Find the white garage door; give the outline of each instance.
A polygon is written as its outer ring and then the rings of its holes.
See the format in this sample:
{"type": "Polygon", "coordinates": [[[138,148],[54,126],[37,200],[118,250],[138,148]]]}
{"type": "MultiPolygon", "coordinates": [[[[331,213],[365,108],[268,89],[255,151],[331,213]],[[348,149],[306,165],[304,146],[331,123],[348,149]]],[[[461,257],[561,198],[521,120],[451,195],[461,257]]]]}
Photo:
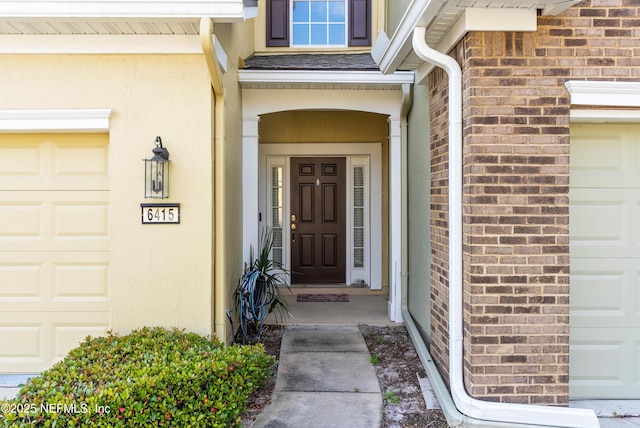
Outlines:
{"type": "Polygon", "coordinates": [[[571,132],[570,223],[571,247],[570,394],[571,399],[587,398],[600,399],[640,399],[640,131],[640,125],[572,125],[571,132]]]}
{"type": "Polygon", "coordinates": [[[0,135],[0,373],[36,373],[51,366],[88,335],[102,335],[110,325],[109,266],[108,134],[42,135],[0,135]]]}

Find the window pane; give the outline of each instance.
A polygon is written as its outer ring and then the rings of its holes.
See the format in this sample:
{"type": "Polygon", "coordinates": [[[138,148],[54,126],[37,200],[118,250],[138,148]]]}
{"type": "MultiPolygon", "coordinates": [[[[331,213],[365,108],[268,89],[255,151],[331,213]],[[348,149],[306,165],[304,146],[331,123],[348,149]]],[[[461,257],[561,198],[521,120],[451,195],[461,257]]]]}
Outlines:
{"type": "Polygon", "coordinates": [[[329,22],[336,22],[345,23],[345,6],[344,2],[331,1],[329,4],[329,22]]]}
{"type": "Polygon", "coordinates": [[[354,249],[354,267],[357,268],[363,268],[364,266],[364,250],[361,248],[358,248],[354,249]]]}
{"type": "Polygon", "coordinates": [[[327,31],[326,25],[320,24],[311,24],[311,44],[327,44],[327,38],[326,29],[327,31]]]}
{"type": "Polygon", "coordinates": [[[317,2],[311,2],[311,22],[327,22],[327,4],[324,2],[317,2]]]}
{"type": "Polygon", "coordinates": [[[309,22],[309,2],[305,1],[293,1],[293,22],[309,22]]]}
{"type": "Polygon", "coordinates": [[[309,45],[309,24],[293,24],[293,45],[309,45]]]}
{"type": "Polygon", "coordinates": [[[364,225],[364,212],[363,208],[354,208],[354,227],[363,227],[364,225]]]}
{"type": "Polygon", "coordinates": [[[345,26],[342,24],[329,24],[329,44],[335,45],[338,44],[345,44],[345,26]]]}

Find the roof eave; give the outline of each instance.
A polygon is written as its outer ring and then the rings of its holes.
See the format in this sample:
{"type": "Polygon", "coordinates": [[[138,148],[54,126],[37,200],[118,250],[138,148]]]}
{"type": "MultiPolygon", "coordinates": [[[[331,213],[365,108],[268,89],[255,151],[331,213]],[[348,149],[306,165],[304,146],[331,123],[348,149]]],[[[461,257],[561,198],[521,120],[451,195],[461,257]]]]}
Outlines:
{"type": "Polygon", "coordinates": [[[66,19],[163,19],[211,17],[219,22],[237,22],[252,18],[256,15],[257,5],[247,0],[219,0],[215,1],[193,0],[136,1],[122,0],[10,0],[4,1],[0,13],[0,19],[45,19],[49,20],[66,19]]]}
{"type": "Polygon", "coordinates": [[[413,0],[390,39],[382,31],[372,49],[372,56],[383,73],[391,73],[401,68],[416,70],[422,65],[420,61],[413,60],[412,35],[415,28],[419,26],[427,28],[427,41],[432,43],[434,48],[442,52],[448,52],[468,31],[536,31],[538,10],[543,15],[555,15],[578,3],[580,0],[551,0],[547,1],[513,0],[505,2],[500,7],[488,8],[458,7],[456,2],[449,0],[413,0]]]}

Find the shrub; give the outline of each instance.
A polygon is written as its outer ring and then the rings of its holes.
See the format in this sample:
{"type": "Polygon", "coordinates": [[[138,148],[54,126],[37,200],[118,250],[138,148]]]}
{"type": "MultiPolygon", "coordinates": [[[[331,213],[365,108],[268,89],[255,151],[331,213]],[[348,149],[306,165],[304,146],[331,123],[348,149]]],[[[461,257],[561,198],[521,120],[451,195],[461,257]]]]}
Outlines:
{"type": "Polygon", "coordinates": [[[274,363],[273,358],[266,354],[262,345],[243,346],[239,345],[226,346],[214,338],[208,338],[178,330],[145,327],[125,336],[109,333],[107,337],[88,338],[61,361],[38,377],[30,379],[14,400],[1,402],[3,411],[0,415],[0,427],[30,426],[41,427],[144,427],[155,426],[178,427],[220,427],[237,426],[250,393],[265,382],[274,363]]]}

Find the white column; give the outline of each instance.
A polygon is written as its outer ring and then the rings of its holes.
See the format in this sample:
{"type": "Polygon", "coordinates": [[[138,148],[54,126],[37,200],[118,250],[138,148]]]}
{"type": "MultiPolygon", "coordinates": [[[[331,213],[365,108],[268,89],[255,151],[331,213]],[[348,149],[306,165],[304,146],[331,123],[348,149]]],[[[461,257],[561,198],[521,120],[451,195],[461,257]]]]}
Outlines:
{"type": "Polygon", "coordinates": [[[389,124],[390,133],[389,138],[389,256],[390,293],[389,296],[389,317],[391,321],[402,322],[401,293],[401,287],[402,249],[401,242],[402,206],[402,153],[401,146],[402,142],[401,135],[401,121],[399,117],[389,117],[389,124]]]}
{"type": "Polygon", "coordinates": [[[258,151],[258,128],[259,116],[253,116],[249,117],[243,117],[243,259],[246,263],[250,261],[250,248],[258,249],[259,231],[259,221],[258,217],[259,213],[258,190],[259,192],[258,167],[259,160],[258,151]]]}

